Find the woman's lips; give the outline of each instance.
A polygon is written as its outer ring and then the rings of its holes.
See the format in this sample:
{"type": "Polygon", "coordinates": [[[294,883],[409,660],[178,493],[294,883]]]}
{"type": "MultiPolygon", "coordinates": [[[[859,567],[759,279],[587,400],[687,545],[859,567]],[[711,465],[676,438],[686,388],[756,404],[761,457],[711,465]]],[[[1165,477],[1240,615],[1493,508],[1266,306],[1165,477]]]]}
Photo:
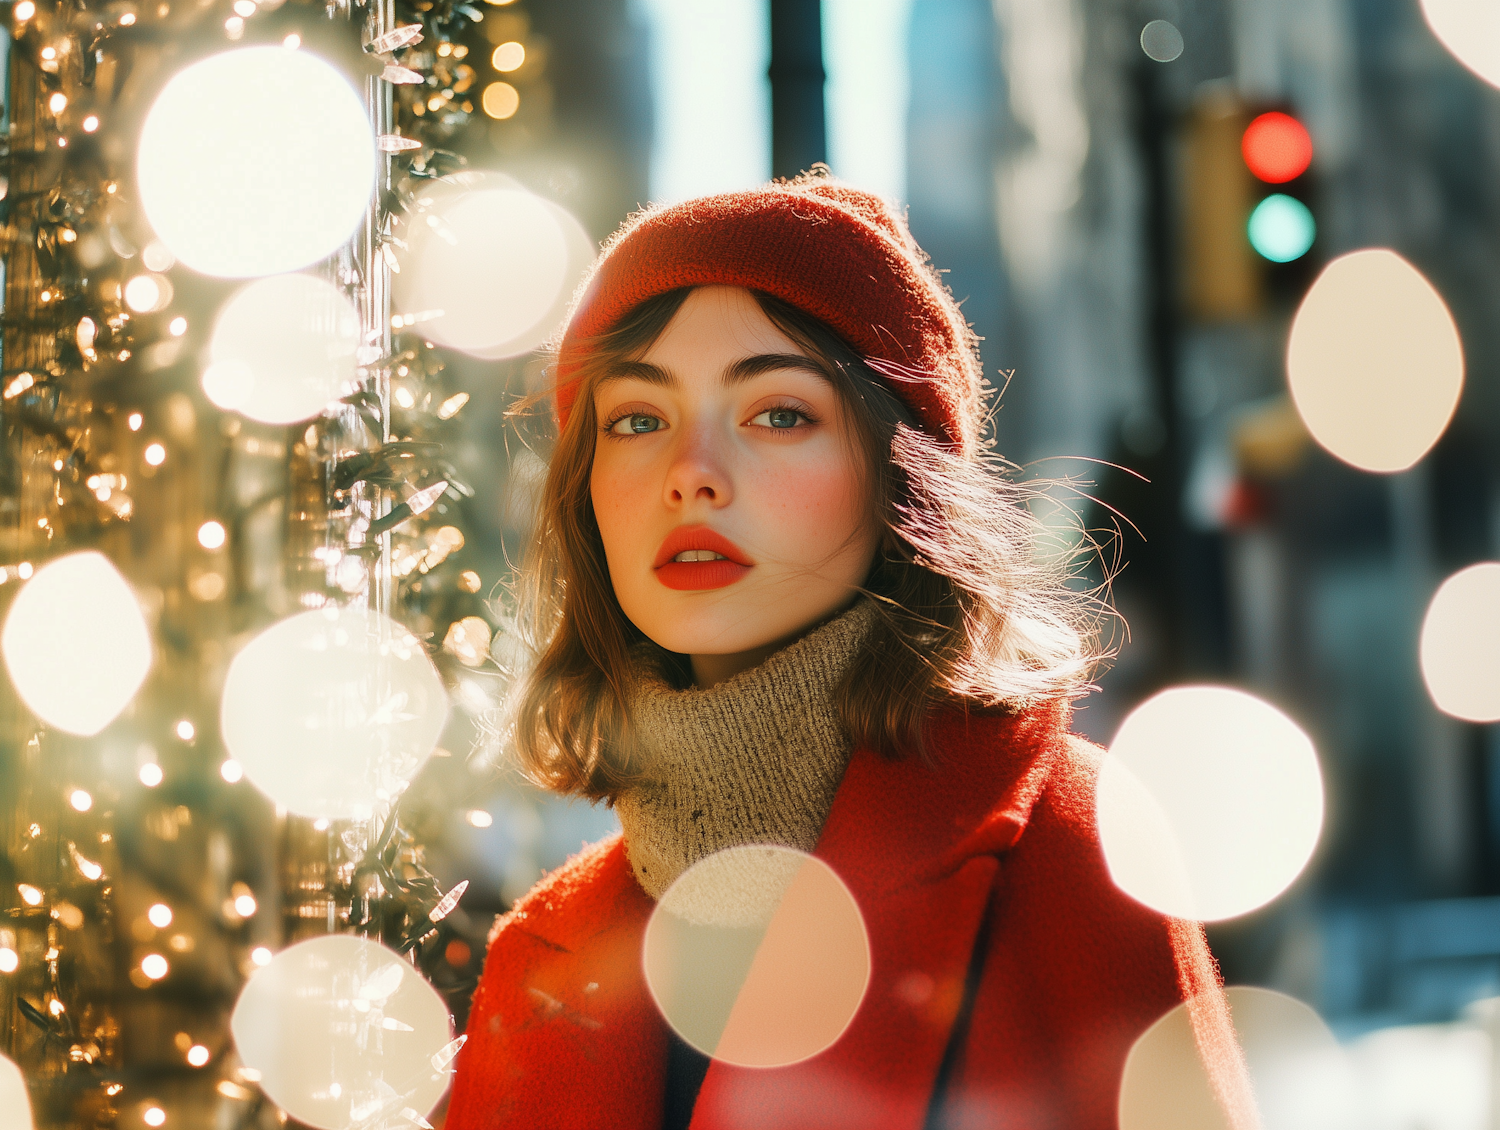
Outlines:
{"type": "Polygon", "coordinates": [[[717,589],[732,584],[749,572],[753,565],[744,551],[722,535],[705,526],[678,527],[670,533],[659,549],[653,566],[656,576],[665,587],[680,591],[697,591],[717,589]],[[710,551],[720,557],[711,560],[679,561],[673,559],[686,551],[710,551]]]}

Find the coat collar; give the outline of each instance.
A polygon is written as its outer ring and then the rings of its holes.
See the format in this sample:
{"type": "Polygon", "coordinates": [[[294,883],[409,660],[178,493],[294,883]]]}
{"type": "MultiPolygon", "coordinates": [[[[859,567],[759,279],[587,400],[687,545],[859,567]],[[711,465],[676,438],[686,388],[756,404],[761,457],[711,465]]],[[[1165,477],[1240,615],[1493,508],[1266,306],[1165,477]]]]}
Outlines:
{"type": "Polygon", "coordinates": [[[840,1040],[825,1052],[803,1063],[772,1071],[743,1069],[715,1062],[705,1078],[692,1124],[694,1130],[727,1130],[732,1127],[877,1126],[920,1129],[962,999],[969,959],[1000,867],[996,858],[1018,842],[1063,745],[1070,710],[1060,702],[1005,716],[955,713],[938,719],[930,732],[930,758],[894,761],[860,750],[851,760],[815,853],[842,877],[864,914],[872,955],[871,980],[859,1012],[840,1040]]]}

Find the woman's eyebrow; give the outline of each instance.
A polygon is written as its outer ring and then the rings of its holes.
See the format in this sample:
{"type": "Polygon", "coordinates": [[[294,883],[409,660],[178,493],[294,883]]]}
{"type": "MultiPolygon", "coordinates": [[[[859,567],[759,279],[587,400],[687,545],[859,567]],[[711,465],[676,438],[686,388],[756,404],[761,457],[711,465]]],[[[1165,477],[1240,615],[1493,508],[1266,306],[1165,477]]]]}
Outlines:
{"type": "Polygon", "coordinates": [[[613,381],[632,379],[639,380],[649,384],[671,387],[678,383],[675,377],[665,369],[649,363],[638,361],[618,361],[613,364],[599,380],[600,385],[613,381]]]}
{"type": "Polygon", "coordinates": [[[726,368],[723,379],[726,384],[738,383],[769,372],[784,370],[802,371],[826,380],[827,375],[819,364],[811,358],[801,354],[787,353],[774,353],[749,356],[735,361],[726,368]]]}

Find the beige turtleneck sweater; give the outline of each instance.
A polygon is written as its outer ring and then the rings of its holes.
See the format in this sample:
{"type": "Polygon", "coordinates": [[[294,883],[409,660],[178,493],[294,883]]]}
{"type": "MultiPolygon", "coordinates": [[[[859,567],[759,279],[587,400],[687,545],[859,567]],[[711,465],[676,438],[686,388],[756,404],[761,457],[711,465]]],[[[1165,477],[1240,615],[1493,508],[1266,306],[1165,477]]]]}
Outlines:
{"type": "Polygon", "coordinates": [[[863,642],[877,611],[863,598],[849,610],[776,653],[762,663],[706,690],[673,688],[648,661],[641,664],[629,711],[643,757],[641,781],[616,798],[631,867],[644,890],[656,900],[691,865],[722,849],[751,844],[773,844],[811,851],[816,845],[851,752],[833,705],[831,695],[863,642]]]}

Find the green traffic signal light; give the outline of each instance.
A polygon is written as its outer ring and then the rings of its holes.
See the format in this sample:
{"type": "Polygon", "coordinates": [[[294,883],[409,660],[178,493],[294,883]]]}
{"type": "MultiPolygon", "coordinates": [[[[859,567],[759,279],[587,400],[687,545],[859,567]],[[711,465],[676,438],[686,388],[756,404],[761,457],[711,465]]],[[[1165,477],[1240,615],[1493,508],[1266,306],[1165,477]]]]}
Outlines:
{"type": "Polygon", "coordinates": [[[1316,237],[1316,224],[1312,213],[1305,204],[1289,195],[1277,193],[1264,198],[1251,213],[1247,227],[1248,238],[1254,250],[1264,258],[1277,263],[1288,263],[1300,258],[1310,250],[1316,237]]]}

